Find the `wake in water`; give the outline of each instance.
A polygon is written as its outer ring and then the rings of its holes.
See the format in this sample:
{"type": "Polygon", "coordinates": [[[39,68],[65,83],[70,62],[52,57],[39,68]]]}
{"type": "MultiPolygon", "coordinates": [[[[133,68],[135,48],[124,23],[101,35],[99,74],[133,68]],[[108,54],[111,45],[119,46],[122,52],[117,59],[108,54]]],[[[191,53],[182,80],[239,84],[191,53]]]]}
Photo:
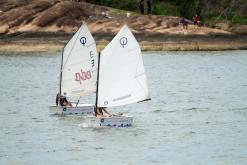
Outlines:
{"type": "Polygon", "coordinates": [[[95,128],[100,127],[99,121],[95,118],[85,118],[85,119],[82,123],[78,124],[79,127],[86,128],[95,128]]]}

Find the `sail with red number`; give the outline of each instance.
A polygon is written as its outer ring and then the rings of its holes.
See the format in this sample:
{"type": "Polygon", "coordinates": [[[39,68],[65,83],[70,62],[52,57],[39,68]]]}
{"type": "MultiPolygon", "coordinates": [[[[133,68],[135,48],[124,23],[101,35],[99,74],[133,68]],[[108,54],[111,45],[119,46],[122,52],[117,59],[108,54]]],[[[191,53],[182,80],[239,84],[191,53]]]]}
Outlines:
{"type": "Polygon", "coordinates": [[[60,83],[60,94],[68,97],[83,96],[92,93],[96,91],[97,70],[98,60],[98,55],[95,41],[92,36],[85,23],[84,22],[78,30],[63,49],[62,62],[61,68],[60,83]]]}

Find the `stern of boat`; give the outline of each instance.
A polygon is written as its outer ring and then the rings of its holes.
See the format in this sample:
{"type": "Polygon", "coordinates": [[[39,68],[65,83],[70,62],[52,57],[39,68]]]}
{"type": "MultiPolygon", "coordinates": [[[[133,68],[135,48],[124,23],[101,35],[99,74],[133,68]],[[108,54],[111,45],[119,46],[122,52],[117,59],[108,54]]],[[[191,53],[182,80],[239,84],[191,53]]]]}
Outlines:
{"type": "Polygon", "coordinates": [[[94,114],[94,105],[86,104],[81,104],[80,106],[72,107],[55,106],[51,106],[50,105],[49,110],[51,114],[62,115],[76,115],[89,116],[93,116],[94,114]]]}
{"type": "Polygon", "coordinates": [[[133,121],[133,117],[131,116],[115,116],[111,117],[101,117],[99,120],[100,126],[113,127],[128,127],[132,126],[133,121]]]}

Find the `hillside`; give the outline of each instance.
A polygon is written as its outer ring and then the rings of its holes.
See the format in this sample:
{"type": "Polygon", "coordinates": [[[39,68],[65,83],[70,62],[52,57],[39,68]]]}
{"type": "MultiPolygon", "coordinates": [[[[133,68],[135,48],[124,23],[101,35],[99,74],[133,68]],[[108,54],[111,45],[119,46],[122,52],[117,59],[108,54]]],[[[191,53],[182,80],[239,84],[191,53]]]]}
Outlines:
{"type": "MultiPolygon", "coordinates": [[[[207,43],[216,42],[229,45],[234,45],[231,43],[236,42],[237,47],[233,49],[246,47],[246,37],[239,38],[238,34],[245,34],[243,33],[236,33],[228,29],[223,30],[204,26],[199,27],[189,24],[188,29],[184,29],[178,23],[181,18],[173,16],[149,15],[141,15],[135,12],[130,12],[92,4],[84,2],[50,0],[20,1],[11,0],[13,1],[6,1],[1,9],[0,18],[0,34],[2,45],[6,45],[6,39],[8,43],[17,42],[12,38],[18,38],[18,40],[26,40],[31,38],[33,43],[33,38],[49,38],[50,40],[57,39],[59,36],[65,42],[78,28],[84,19],[97,41],[105,45],[118,31],[124,24],[127,24],[135,34],[145,50],[167,50],[164,47],[164,41],[167,45],[177,43],[179,44],[173,50],[182,50],[181,45],[181,41],[183,46],[187,44],[190,48],[188,50],[200,49],[201,44],[199,42],[203,42],[202,44],[206,44],[208,49],[207,43]],[[245,45],[237,43],[242,43],[243,40],[245,45]],[[155,46],[153,42],[157,43],[155,46]],[[144,48],[146,44],[146,49],[144,48]]],[[[212,50],[217,49],[214,43],[212,50]]],[[[227,49],[232,48],[228,45],[227,49]]],[[[39,39],[40,44],[43,41],[39,39]]]]}
{"type": "Polygon", "coordinates": [[[129,17],[126,16],[127,11],[116,10],[109,8],[90,4],[85,2],[59,1],[38,0],[24,5],[20,5],[3,12],[0,15],[0,34],[26,33],[29,32],[57,32],[70,33],[76,30],[83,20],[87,22],[90,28],[93,33],[116,33],[122,25],[126,23],[132,28],[135,33],[147,34],[147,35],[156,33],[169,34],[229,34],[231,33],[218,29],[214,29],[203,27],[198,28],[191,25],[191,27],[185,32],[178,24],[180,18],[171,16],[161,16],[155,15],[145,16],[134,13],[131,13],[129,17]],[[108,15],[102,15],[102,13],[108,13],[108,15]]]}

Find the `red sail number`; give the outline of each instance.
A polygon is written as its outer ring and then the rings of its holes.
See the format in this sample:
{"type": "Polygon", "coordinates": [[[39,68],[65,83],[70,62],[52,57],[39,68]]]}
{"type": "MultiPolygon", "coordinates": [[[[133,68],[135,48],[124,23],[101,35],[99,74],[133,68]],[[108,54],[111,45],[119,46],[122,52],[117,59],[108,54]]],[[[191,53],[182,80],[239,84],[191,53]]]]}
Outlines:
{"type": "Polygon", "coordinates": [[[92,75],[91,77],[91,71],[83,71],[81,68],[81,72],[79,72],[75,73],[75,81],[79,82],[81,85],[82,81],[83,81],[91,79],[92,75]]]}

